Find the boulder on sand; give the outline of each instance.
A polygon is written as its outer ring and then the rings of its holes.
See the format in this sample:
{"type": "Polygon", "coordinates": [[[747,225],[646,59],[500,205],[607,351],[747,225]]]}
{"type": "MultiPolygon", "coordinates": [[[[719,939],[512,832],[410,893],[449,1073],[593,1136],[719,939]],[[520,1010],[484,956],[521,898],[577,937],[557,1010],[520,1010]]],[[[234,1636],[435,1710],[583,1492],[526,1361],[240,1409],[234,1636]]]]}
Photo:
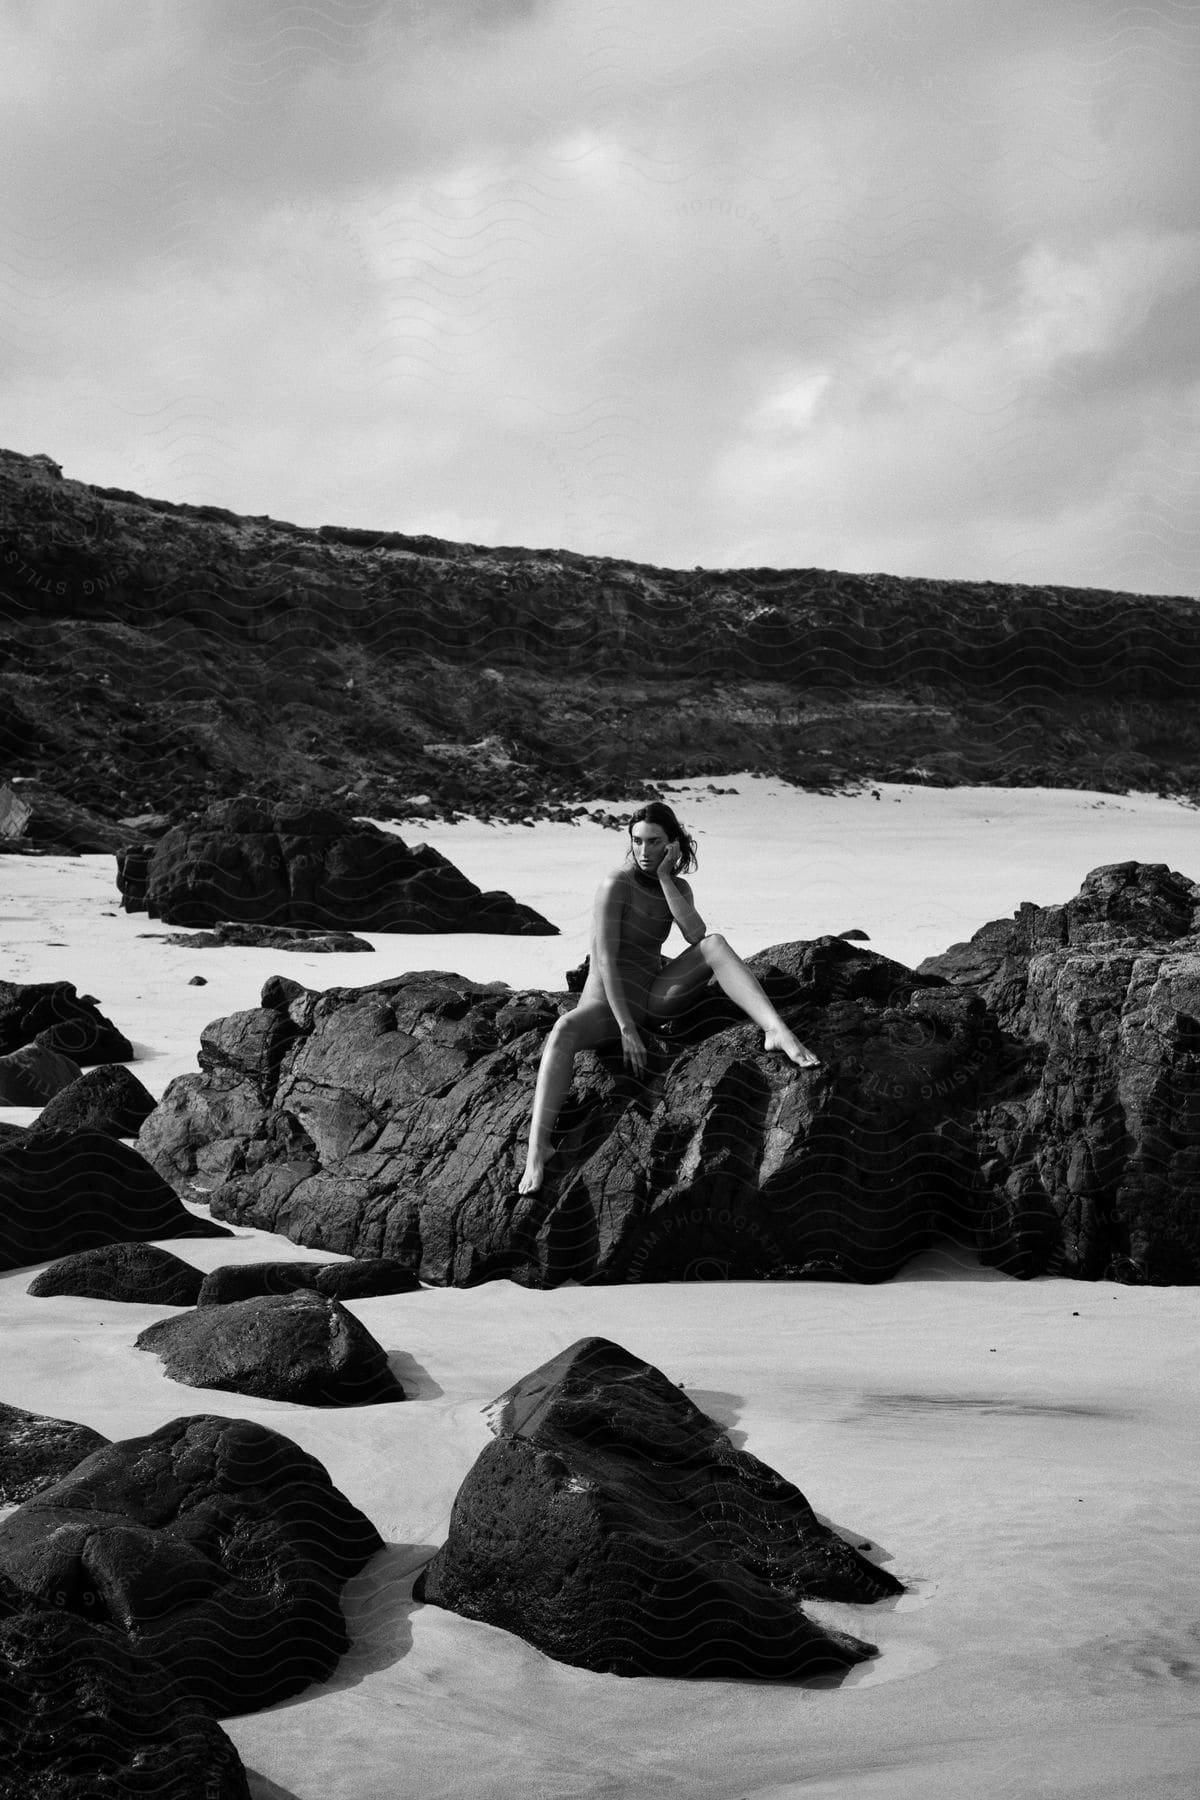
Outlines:
{"type": "Polygon", "coordinates": [[[136,1150],[99,1131],[57,1132],[27,1131],[0,1143],[0,1270],[40,1262],[75,1251],[117,1242],[231,1235],[224,1227],[187,1211],[167,1184],[136,1150]]]}
{"type": "Polygon", "coordinates": [[[33,1606],[6,1582],[0,1592],[0,1667],[3,1671],[3,1693],[0,1699],[0,1800],[134,1800],[135,1795],[164,1800],[251,1800],[251,1791],[238,1752],[221,1726],[181,1693],[162,1664],[142,1652],[117,1630],[97,1626],[58,1608],[33,1606]]]}
{"type": "Polygon", "coordinates": [[[169,933],[159,940],[183,948],[257,948],[316,954],[373,953],[374,946],[352,932],[341,930],[310,930],[292,926],[276,926],[224,921],[209,931],[169,933]]]}
{"type": "Polygon", "coordinates": [[[93,1129],[118,1138],[133,1138],[156,1105],[155,1098],[133,1072],[121,1063],[99,1065],[81,1073],[47,1103],[35,1123],[36,1129],[62,1131],[93,1129]]]}
{"type": "Polygon", "coordinates": [[[26,1292],[35,1297],[66,1296],[92,1297],[110,1301],[153,1305],[194,1306],[204,1277],[199,1269],[152,1243],[121,1242],[81,1251],[56,1260],[30,1283],[26,1292]]]}
{"type": "Polygon", "coordinates": [[[199,1306],[222,1305],[262,1295],[291,1293],[307,1287],[327,1297],[343,1301],[419,1290],[419,1279],[408,1266],[393,1259],[378,1258],[331,1262],[283,1261],[221,1265],[205,1274],[195,1304],[199,1306]]]}
{"type": "Polygon", "coordinates": [[[149,1326],[136,1338],[137,1347],[160,1355],[169,1377],[182,1383],[314,1406],[357,1406],[405,1400],[403,1387],[389,1369],[385,1350],[366,1328],[337,1301],[303,1287],[291,1293],[269,1295],[196,1310],[149,1326]]]}
{"type": "Polygon", "coordinates": [[[66,1615],[115,1629],[165,1666],[168,1677],[190,1702],[219,1717],[277,1704],[330,1674],[349,1643],[339,1601],[342,1587],[383,1545],[373,1525],[335,1488],[320,1463],[284,1436],[249,1420],[200,1415],[175,1419],[147,1436],[118,1441],[94,1452],[65,1478],[0,1521],[0,1572],[38,1604],[56,1604],[66,1615]]]}
{"type": "Polygon", "coordinates": [[[37,1043],[31,1043],[0,1057],[0,1106],[42,1107],[75,1083],[82,1073],[79,1065],[63,1054],[37,1043]]]}
{"type": "Polygon", "coordinates": [[[582,1339],[525,1377],[495,1403],[492,1422],[498,1438],[482,1452],[455,1497],[447,1542],[417,1578],[415,1597],[516,1633],[558,1660],[617,1674],[788,1680],[840,1670],[877,1653],[873,1645],[808,1619],[799,1602],[806,1597],[866,1603],[903,1593],[903,1584],[819,1521],[793,1484],[741,1449],[658,1370],[607,1339],[582,1339]]]}
{"type": "Polygon", "coordinates": [[[128,862],[130,880],[123,893],[126,910],[135,910],[142,895],[147,912],[172,924],[206,928],[226,921],[314,929],[340,928],[380,932],[477,932],[511,934],[555,934],[558,929],[531,908],[498,891],[483,892],[432,846],[407,847],[397,835],[315,806],[275,804],[248,797],[217,803],[196,821],[172,827],[152,848],[143,868],[128,862]]]}
{"type": "Polygon", "coordinates": [[[6,1054],[36,1040],[45,1047],[61,1053],[82,1066],[100,1063],[122,1063],[134,1060],[131,1042],[100,1012],[92,996],[79,996],[74,985],[64,981],[24,984],[0,980],[0,1054],[6,1054]]]}
{"type": "Polygon", "coordinates": [[[92,1452],[109,1442],[102,1434],[82,1424],[35,1413],[0,1402],[0,1505],[15,1505],[52,1486],[92,1452]]]}

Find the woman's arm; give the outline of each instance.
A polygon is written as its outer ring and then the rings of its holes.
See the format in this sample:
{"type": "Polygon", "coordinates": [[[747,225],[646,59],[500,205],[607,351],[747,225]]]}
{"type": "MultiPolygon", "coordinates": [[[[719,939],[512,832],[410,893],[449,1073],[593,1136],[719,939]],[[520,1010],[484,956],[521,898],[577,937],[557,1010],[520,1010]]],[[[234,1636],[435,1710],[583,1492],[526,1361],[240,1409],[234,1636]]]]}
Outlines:
{"type": "Polygon", "coordinates": [[[616,875],[607,877],[598,890],[595,901],[593,940],[595,957],[605,996],[622,1034],[632,1031],[636,1037],[636,1025],[625,994],[620,965],[620,951],[624,906],[620,877],[616,875]]]}
{"type": "Polygon", "coordinates": [[[703,919],[694,906],[690,884],[674,875],[674,870],[679,858],[678,846],[671,845],[658,867],[657,873],[661,889],[676,924],[690,945],[696,945],[706,934],[707,928],[703,919]]]}

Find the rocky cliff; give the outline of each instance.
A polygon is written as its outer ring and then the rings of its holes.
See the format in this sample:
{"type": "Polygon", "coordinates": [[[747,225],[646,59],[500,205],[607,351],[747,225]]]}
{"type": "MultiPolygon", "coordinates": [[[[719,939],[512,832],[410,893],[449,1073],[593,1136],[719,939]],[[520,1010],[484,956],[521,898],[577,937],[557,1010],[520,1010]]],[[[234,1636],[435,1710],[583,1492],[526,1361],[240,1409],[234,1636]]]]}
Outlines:
{"type": "Polygon", "coordinates": [[[470,808],[521,816],[651,780],[756,768],[815,786],[870,777],[1200,792],[1200,729],[1192,703],[1200,674],[1200,606],[1188,599],[793,569],[672,570],[558,550],[484,547],[416,535],[296,525],[207,506],[180,505],[67,479],[50,459],[0,451],[0,749],[3,768],[109,817],[149,808],[172,811],[245,790],[352,798],[359,810],[389,816],[470,808]]]}

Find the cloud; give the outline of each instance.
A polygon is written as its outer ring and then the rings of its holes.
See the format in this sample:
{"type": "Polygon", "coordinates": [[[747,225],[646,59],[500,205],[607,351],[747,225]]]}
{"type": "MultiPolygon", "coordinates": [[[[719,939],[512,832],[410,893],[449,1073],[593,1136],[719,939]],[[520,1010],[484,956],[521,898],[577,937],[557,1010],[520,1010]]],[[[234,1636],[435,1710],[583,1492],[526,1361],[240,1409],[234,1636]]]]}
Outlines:
{"type": "Polygon", "coordinates": [[[584,6],[576,0],[322,0],[319,6],[204,0],[186,8],[51,1],[6,12],[5,209],[0,381],[13,447],[48,450],[80,477],[279,515],[416,530],[456,517],[501,538],[680,563],[771,562],[1179,589],[1194,585],[1196,525],[1185,473],[1196,468],[1197,114],[1190,102],[1200,44],[1190,9],[1002,0],[982,10],[945,0],[749,0],[734,13],[711,0],[584,6]]]}

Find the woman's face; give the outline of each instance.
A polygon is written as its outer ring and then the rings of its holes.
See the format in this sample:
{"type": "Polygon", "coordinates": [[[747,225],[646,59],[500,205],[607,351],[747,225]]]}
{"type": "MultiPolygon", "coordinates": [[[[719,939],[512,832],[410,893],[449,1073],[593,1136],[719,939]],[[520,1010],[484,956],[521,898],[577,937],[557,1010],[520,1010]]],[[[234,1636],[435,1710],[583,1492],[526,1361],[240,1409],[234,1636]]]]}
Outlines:
{"type": "Polygon", "coordinates": [[[669,846],[670,840],[661,826],[645,821],[639,821],[630,830],[633,859],[637,868],[650,874],[656,870],[669,846]]]}

